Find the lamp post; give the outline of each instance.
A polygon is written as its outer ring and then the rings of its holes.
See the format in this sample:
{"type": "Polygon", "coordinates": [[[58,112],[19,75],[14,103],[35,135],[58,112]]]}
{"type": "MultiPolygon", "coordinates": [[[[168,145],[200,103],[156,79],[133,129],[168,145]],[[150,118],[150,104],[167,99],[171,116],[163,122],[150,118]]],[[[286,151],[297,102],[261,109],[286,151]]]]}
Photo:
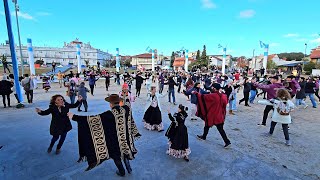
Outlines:
{"type": "Polygon", "coordinates": [[[18,37],[20,49],[21,65],[21,74],[23,77],[24,73],[24,64],[22,52],[22,47],[21,45],[20,32],[18,18],[19,5],[17,4],[17,0],[12,0],[12,1],[15,5],[15,7],[16,21],[17,25],[18,37]]]}
{"type": "Polygon", "coordinates": [[[256,68],[256,64],[255,53],[255,49],[253,49],[253,56],[252,61],[254,61],[254,68],[253,66],[254,72],[256,68]]]}

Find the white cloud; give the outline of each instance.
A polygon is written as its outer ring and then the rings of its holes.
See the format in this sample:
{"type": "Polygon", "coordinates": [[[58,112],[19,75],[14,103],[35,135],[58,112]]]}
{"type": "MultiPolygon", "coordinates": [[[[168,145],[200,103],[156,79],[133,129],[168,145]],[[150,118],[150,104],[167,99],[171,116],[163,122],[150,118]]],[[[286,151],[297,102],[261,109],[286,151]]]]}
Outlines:
{"type": "Polygon", "coordinates": [[[295,41],[300,42],[307,42],[309,40],[305,38],[298,38],[300,39],[295,39],[295,41]]]}
{"type": "Polygon", "coordinates": [[[37,12],[36,15],[39,16],[48,16],[53,15],[51,13],[47,12],[37,12]]]}
{"type": "Polygon", "coordinates": [[[202,2],[202,7],[206,9],[213,9],[217,7],[215,3],[213,2],[211,1],[213,0],[201,0],[202,2]]]}
{"type": "Polygon", "coordinates": [[[310,36],[312,37],[319,37],[320,35],[320,33],[315,33],[310,36]]]}
{"type": "Polygon", "coordinates": [[[316,38],[318,39],[310,40],[310,43],[316,43],[314,44],[319,43],[320,43],[320,38],[316,38]]]}
{"type": "Polygon", "coordinates": [[[278,43],[271,43],[270,42],[269,47],[277,47],[281,45],[278,43]]]}
{"type": "Polygon", "coordinates": [[[283,36],[287,38],[294,37],[298,37],[299,35],[300,34],[290,33],[283,36]]]}
{"type": "Polygon", "coordinates": [[[239,15],[240,18],[251,18],[257,13],[253,10],[243,10],[245,11],[241,11],[239,15]]]}
{"type": "MultiPolygon", "coordinates": [[[[29,14],[28,13],[24,13],[20,11],[16,14],[18,14],[18,16],[24,19],[29,20],[35,20],[35,18],[29,14]]],[[[15,12],[12,12],[11,15],[14,16],[15,16],[15,12]]]]}

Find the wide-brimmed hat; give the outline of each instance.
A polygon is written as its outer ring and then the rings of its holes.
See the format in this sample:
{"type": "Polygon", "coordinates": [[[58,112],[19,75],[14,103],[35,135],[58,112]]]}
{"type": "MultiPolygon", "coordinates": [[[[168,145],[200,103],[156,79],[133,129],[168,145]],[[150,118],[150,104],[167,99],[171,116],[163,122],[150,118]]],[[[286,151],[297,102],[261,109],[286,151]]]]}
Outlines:
{"type": "Polygon", "coordinates": [[[105,102],[106,101],[112,104],[119,104],[122,99],[123,98],[120,98],[118,94],[113,94],[109,95],[109,96],[105,98],[105,102]]]}

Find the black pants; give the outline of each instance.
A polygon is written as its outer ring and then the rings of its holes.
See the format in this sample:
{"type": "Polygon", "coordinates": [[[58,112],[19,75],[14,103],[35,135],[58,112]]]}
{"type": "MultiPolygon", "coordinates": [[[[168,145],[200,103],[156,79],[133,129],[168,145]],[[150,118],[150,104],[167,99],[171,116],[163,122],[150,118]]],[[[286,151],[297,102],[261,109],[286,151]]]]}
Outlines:
{"type": "MultiPolygon", "coordinates": [[[[216,127],[218,130],[225,143],[225,144],[229,144],[230,142],[230,140],[228,139],[223,127],[224,125],[224,123],[216,125],[216,127]]],[[[209,131],[209,128],[211,127],[206,126],[204,128],[203,137],[205,140],[209,131]]]]}
{"type": "Polygon", "coordinates": [[[28,103],[32,103],[33,101],[33,90],[28,90],[30,91],[26,91],[26,95],[27,97],[28,103]]]}
{"type": "Polygon", "coordinates": [[[180,93],[181,87],[181,81],[178,85],[178,88],[177,92],[180,93]]]}
{"type": "Polygon", "coordinates": [[[138,85],[136,88],[136,96],[139,97],[140,96],[141,86],[139,87],[138,85]]]}
{"type": "Polygon", "coordinates": [[[242,98],[239,102],[239,104],[244,101],[245,101],[245,105],[248,106],[250,105],[248,104],[249,98],[249,93],[251,92],[244,92],[244,98],[242,98]]]}
{"type": "MultiPolygon", "coordinates": [[[[286,140],[290,140],[289,139],[288,124],[282,124],[282,126],[284,134],[286,140]]],[[[273,134],[275,127],[277,123],[278,122],[271,121],[271,125],[269,133],[272,134],[273,134]]]]}
{"type": "Polygon", "coordinates": [[[268,117],[269,112],[272,110],[274,110],[273,106],[269,105],[267,105],[264,110],[263,119],[262,124],[265,125],[266,125],[266,121],[268,117]]]}
{"type": "Polygon", "coordinates": [[[159,94],[162,94],[164,88],[164,84],[160,84],[159,87],[159,94]]]}
{"type": "Polygon", "coordinates": [[[6,108],[6,98],[7,98],[8,104],[8,106],[12,106],[10,104],[10,94],[7,95],[2,95],[3,100],[3,104],[6,108]],[[6,97],[4,96],[8,96],[6,97]]]}
{"type": "MultiPolygon", "coordinates": [[[[116,158],[118,159],[113,159],[115,164],[117,167],[120,173],[120,174],[125,175],[125,170],[123,166],[122,162],[120,158],[116,158]]],[[[124,160],[127,167],[128,163],[130,167],[130,164],[128,159],[127,159],[124,160]]]]}
{"type": "Polygon", "coordinates": [[[319,100],[320,102],[319,89],[316,89],[315,91],[315,95],[319,100]]]}
{"type": "Polygon", "coordinates": [[[7,69],[9,73],[11,73],[10,70],[7,65],[3,65],[4,71],[5,74],[7,69]]]}
{"type": "Polygon", "coordinates": [[[81,100],[81,101],[78,107],[78,109],[79,111],[83,103],[85,110],[86,112],[88,109],[88,107],[87,100],[81,100]]]}
{"type": "Polygon", "coordinates": [[[110,81],[106,81],[105,83],[106,87],[107,92],[108,90],[109,85],[110,87],[110,81]]]}
{"type": "Polygon", "coordinates": [[[93,95],[94,89],[94,85],[88,85],[90,86],[91,94],[92,95],[93,95]]]}
{"type": "Polygon", "coordinates": [[[59,138],[60,136],[59,144],[58,142],[57,149],[61,149],[62,146],[64,142],[67,135],[67,132],[61,135],[57,135],[53,136],[50,144],[51,149],[53,147],[55,143],[59,138]]]}
{"type": "Polygon", "coordinates": [[[52,72],[55,72],[56,68],[54,67],[52,67],[52,72]]]}

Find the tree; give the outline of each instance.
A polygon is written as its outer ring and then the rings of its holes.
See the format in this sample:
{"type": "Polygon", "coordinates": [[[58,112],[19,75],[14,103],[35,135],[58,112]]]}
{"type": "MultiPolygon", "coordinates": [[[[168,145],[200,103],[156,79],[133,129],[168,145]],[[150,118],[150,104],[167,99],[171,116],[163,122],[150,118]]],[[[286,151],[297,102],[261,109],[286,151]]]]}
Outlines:
{"type": "Polygon", "coordinates": [[[131,60],[132,59],[127,59],[124,61],[124,65],[128,67],[132,67],[131,60]]]}
{"type": "Polygon", "coordinates": [[[305,55],[303,53],[299,52],[298,53],[296,52],[292,52],[290,53],[282,53],[278,54],[278,55],[280,59],[287,58],[285,59],[289,61],[296,60],[298,61],[303,59],[305,55]]]}
{"type": "Polygon", "coordinates": [[[173,67],[173,65],[175,58],[175,52],[172,52],[171,58],[170,61],[170,67],[173,67]]]}
{"type": "Polygon", "coordinates": [[[276,63],[271,60],[272,61],[268,61],[267,64],[267,69],[276,69],[277,66],[276,63]]]}
{"type": "Polygon", "coordinates": [[[207,59],[206,50],[206,45],[205,46],[204,44],[203,49],[201,57],[201,60],[206,60],[207,59]]]}
{"type": "Polygon", "coordinates": [[[198,50],[196,56],[196,60],[200,60],[200,50],[198,50]]]}
{"type": "Polygon", "coordinates": [[[310,74],[310,73],[313,71],[311,70],[316,68],[316,64],[314,62],[310,62],[304,65],[304,71],[306,71],[306,74],[310,74]]]}

